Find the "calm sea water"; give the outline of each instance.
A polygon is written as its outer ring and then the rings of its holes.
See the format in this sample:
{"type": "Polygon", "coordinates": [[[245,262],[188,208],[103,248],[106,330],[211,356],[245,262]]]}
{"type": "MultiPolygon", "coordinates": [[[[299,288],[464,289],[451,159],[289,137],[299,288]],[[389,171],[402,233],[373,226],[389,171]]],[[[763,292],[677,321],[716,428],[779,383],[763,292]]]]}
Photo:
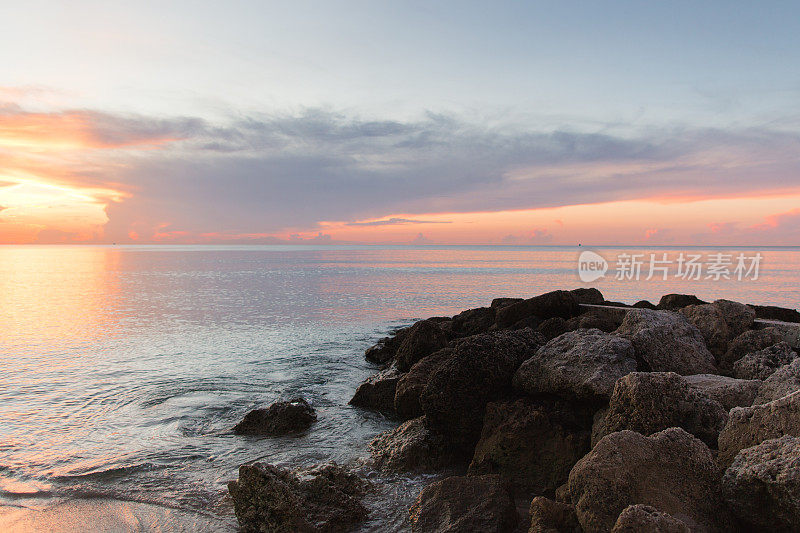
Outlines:
{"type": "MultiPolygon", "coordinates": [[[[363,350],[386,332],[422,317],[453,314],[465,308],[485,305],[498,296],[530,296],[557,288],[581,287],[576,270],[579,247],[245,247],[159,246],[148,247],[0,246],[0,524],[20,529],[42,527],[37,517],[70,516],[49,522],[56,529],[82,528],[81,517],[100,528],[100,516],[121,515],[107,527],[177,528],[218,530],[235,527],[235,520],[225,487],[241,463],[258,459],[286,465],[303,465],[331,459],[343,462],[364,458],[370,438],[394,425],[381,416],[346,406],[356,385],[377,369],[363,359],[363,350]],[[235,436],[229,430],[250,409],[299,395],[311,400],[320,420],[307,434],[292,438],[264,439],[235,436]],[[146,505],[117,505],[113,502],[139,502],[146,505]]],[[[745,302],[800,307],[800,249],[763,249],[759,280],[615,280],[612,274],[594,284],[610,299],[632,303],[670,292],[690,292],[708,300],[723,297],[745,302]]],[[[389,530],[401,527],[408,506],[423,479],[378,480],[380,489],[370,501],[374,517],[363,529],[389,530]]],[[[638,250],[595,249],[608,259],[638,250]]],[[[756,250],[727,249],[722,252],[755,254],[756,250]]],[[[717,251],[692,249],[691,253],[711,254],[717,251]]],[[[675,256],[682,250],[656,249],[675,256]]]]}

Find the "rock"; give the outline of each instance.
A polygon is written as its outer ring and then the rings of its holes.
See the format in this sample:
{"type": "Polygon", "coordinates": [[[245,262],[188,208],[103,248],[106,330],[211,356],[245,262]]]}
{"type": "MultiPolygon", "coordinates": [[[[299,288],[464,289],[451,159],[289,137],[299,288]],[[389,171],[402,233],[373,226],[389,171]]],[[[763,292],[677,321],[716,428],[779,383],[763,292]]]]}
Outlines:
{"type": "Polygon", "coordinates": [[[606,300],[603,303],[604,306],[616,307],[627,308],[633,307],[623,302],[611,301],[606,300]]]}
{"type": "Polygon", "coordinates": [[[394,408],[397,415],[404,420],[420,417],[424,414],[420,401],[420,397],[432,374],[442,363],[452,356],[453,352],[452,348],[444,348],[422,359],[413,365],[409,371],[401,377],[397,384],[394,400],[394,408]]]}
{"type": "Polygon", "coordinates": [[[662,513],[652,506],[640,504],[627,506],[619,516],[612,530],[612,533],[692,533],[690,527],[685,523],[666,513],[662,513]]]}
{"type": "Polygon", "coordinates": [[[535,330],[541,325],[543,321],[539,317],[532,315],[524,318],[508,327],[503,329],[518,330],[528,328],[535,330]]]}
{"type": "Polygon", "coordinates": [[[445,334],[435,321],[428,319],[419,321],[411,326],[397,350],[396,357],[397,368],[402,372],[408,371],[413,364],[436,351],[447,346],[448,340],[445,334]]]}
{"type": "Polygon", "coordinates": [[[256,464],[239,466],[239,480],[229,482],[228,489],[233,500],[235,513],[242,532],[332,532],[346,530],[367,517],[367,511],[360,501],[368,489],[368,484],[342,467],[335,464],[327,464],[295,473],[270,464],[256,464]]]}
{"type": "Polygon", "coordinates": [[[573,331],[579,329],[599,329],[604,332],[610,333],[616,330],[619,324],[608,317],[592,311],[590,311],[575,317],[574,317],[566,321],[566,331],[573,331]]]}
{"type": "Polygon", "coordinates": [[[265,409],[255,409],[246,414],[243,420],[233,428],[234,433],[241,435],[256,435],[277,436],[307,430],[316,420],[316,413],[309,403],[304,398],[297,398],[287,402],[283,401],[274,403],[265,409]]]}
{"type": "Polygon", "coordinates": [[[515,505],[510,490],[496,474],[482,476],[454,476],[432,483],[424,488],[409,511],[412,533],[505,533],[513,530],[518,520],[515,505]]]}
{"type": "Polygon", "coordinates": [[[766,440],[780,437],[785,435],[800,436],[800,391],[762,405],[756,405],[751,407],[735,408],[730,411],[728,421],[719,436],[719,454],[718,459],[721,465],[725,466],[730,465],[736,455],[740,450],[757,445],[766,440]]]}
{"type": "Polygon", "coordinates": [[[534,495],[553,494],[556,488],[566,482],[571,468],[590,449],[589,415],[581,417],[571,405],[558,402],[541,402],[522,399],[512,402],[491,403],[487,405],[481,437],[476,446],[468,474],[498,473],[511,482],[518,491],[534,495]]]}
{"type": "Polygon", "coordinates": [[[495,307],[481,307],[483,308],[472,309],[464,311],[453,317],[452,324],[452,329],[453,335],[462,337],[486,332],[494,323],[496,311],[495,307]]]}
{"type": "Polygon", "coordinates": [[[684,380],[692,387],[719,403],[728,411],[734,407],[751,406],[762,383],[760,380],[747,380],[711,374],[698,374],[689,376],[684,376],[684,380]]]}
{"type": "Polygon", "coordinates": [[[430,428],[450,438],[455,444],[471,449],[479,438],[486,404],[501,398],[511,393],[511,381],[515,371],[523,361],[533,355],[544,342],[542,336],[528,329],[516,331],[501,331],[464,338],[452,343],[453,355],[435,369],[419,398],[430,428]]]}
{"type": "Polygon", "coordinates": [[[633,309],[628,311],[621,325],[616,331],[617,335],[628,338],[633,344],[637,357],[641,364],[639,369],[660,372],[674,372],[684,375],[707,373],[716,373],[714,356],[708,350],[703,337],[699,330],[678,313],[640,309],[633,309]]]}
{"type": "Polygon", "coordinates": [[[604,407],[595,412],[592,425],[590,446],[593,448],[603,437],[613,432],[607,429],[606,422],[606,415],[608,411],[608,407],[604,407]]]}
{"type": "Polygon", "coordinates": [[[630,505],[637,504],[649,505],[689,523],[693,522],[711,532],[729,531],[731,526],[727,513],[720,512],[724,505],[719,484],[721,473],[706,445],[680,428],[671,428],[647,437],[633,431],[623,431],[607,435],[583,458],[576,464],[569,476],[569,488],[580,524],[586,533],[605,532],[611,530],[621,512],[630,505]]]}
{"type": "Polygon", "coordinates": [[[780,398],[796,391],[800,390],[800,358],[795,358],[792,362],[779,368],[762,383],[754,400],[751,404],[764,404],[780,398]]]}
{"type": "Polygon", "coordinates": [[[647,309],[654,310],[658,309],[658,307],[650,302],[646,300],[642,300],[633,304],[632,307],[637,308],[647,309]]]}
{"type": "Polygon", "coordinates": [[[569,488],[568,483],[564,483],[556,489],[555,494],[555,500],[562,503],[571,503],[571,498],[569,492],[569,488]]]}
{"type": "Polygon", "coordinates": [[[605,300],[601,292],[595,288],[578,288],[570,291],[578,302],[580,304],[588,304],[601,305],[605,300]]]}
{"type": "Polygon", "coordinates": [[[672,427],[679,427],[699,438],[712,447],[716,447],[718,435],[726,423],[727,412],[719,403],[693,388],[680,376],[674,373],[643,373],[638,372],[628,374],[617,381],[602,425],[604,434],[622,430],[631,430],[647,435],[672,427]]]}
{"type": "Polygon", "coordinates": [[[720,360],[720,369],[727,371],[731,371],[734,363],[746,355],[763,349],[781,342],[783,338],[777,329],[771,327],[758,330],[749,330],[730,341],[726,352],[720,360]]]}
{"type": "Polygon", "coordinates": [[[726,352],[730,334],[728,326],[722,311],[716,306],[711,304],[706,304],[702,305],[691,305],[681,308],[678,312],[687,318],[701,333],[709,350],[718,358],[726,352]]]}
{"type": "Polygon", "coordinates": [[[741,303],[729,300],[721,299],[713,301],[713,305],[717,307],[721,312],[728,326],[729,331],[732,338],[736,337],[753,327],[755,316],[755,312],[751,307],[741,303]]]}
{"type": "Polygon", "coordinates": [[[509,305],[523,301],[523,298],[496,298],[491,301],[490,307],[497,309],[498,308],[505,307],[509,305]]]}
{"type": "Polygon", "coordinates": [[[496,322],[499,328],[506,328],[530,316],[534,316],[542,320],[554,317],[559,317],[567,319],[580,314],[580,309],[577,299],[570,291],[553,291],[497,309],[496,322]]]}
{"type": "Polygon", "coordinates": [[[593,402],[605,402],[610,397],[617,379],[631,372],[635,372],[637,366],[633,344],[627,339],[603,332],[598,329],[581,329],[566,333],[550,341],[538,350],[534,356],[526,360],[515,373],[513,384],[515,389],[531,395],[540,394],[554,394],[564,398],[593,402]]]}
{"type": "Polygon", "coordinates": [[[393,360],[400,345],[408,332],[409,328],[403,328],[396,331],[393,336],[380,339],[377,343],[365,351],[365,358],[370,361],[379,364],[385,364],[393,360]]]}
{"type": "Polygon", "coordinates": [[[561,335],[567,331],[567,321],[560,317],[553,317],[541,322],[535,329],[544,336],[545,339],[550,340],[561,335]]]}
{"type": "Polygon", "coordinates": [[[794,309],[783,308],[774,306],[767,306],[753,305],[753,306],[757,319],[773,320],[796,323],[800,321],[800,312],[794,309]]]}
{"type": "Polygon", "coordinates": [[[436,470],[450,465],[457,461],[457,457],[449,450],[447,444],[443,438],[431,432],[426,426],[424,417],[419,417],[405,422],[393,430],[384,433],[375,438],[370,444],[371,462],[375,469],[388,473],[394,473],[436,470]]]}
{"type": "Polygon", "coordinates": [[[669,294],[662,296],[657,306],[658,309],[665,310],[676,310],[691,305],[700,305],[709,303],[699,299],[695,295],[674,294],[669,294]]]}
{"type": "Polygon", "coordinates": [[[394,402],[397,384],[402,375],[394,366],[392,366],[369,378],[360,384],[349,404],[368,409],[379,411],[390,415],[394,414],[394,402]]]}
{"type": "Polygon", "coordinates": [[[793,532],[800,530],[800,437],[784,436],[780,438],[765,441],[758,445],[742,450],[736,457],[732,465],[726,470],[722,482],[723,490],[730,508],[752,531],[793,532]]]}
{"type": "Polygon", "coordinates": [[[781,367],[792,362],[798,356],[785,341],[781,342],[745,356],[736,361],[733,365],[733,375],[740,379],[758,379],[765,380],[781,367]]]}
{"type": "Polygon", "coordinates": [[[583,533],[577,518],[574,507],[570,504],[558,502],[540,496],[534,498],[531,503],[529,513],[531,521],[530,528],[528,533],[583,533]]]}

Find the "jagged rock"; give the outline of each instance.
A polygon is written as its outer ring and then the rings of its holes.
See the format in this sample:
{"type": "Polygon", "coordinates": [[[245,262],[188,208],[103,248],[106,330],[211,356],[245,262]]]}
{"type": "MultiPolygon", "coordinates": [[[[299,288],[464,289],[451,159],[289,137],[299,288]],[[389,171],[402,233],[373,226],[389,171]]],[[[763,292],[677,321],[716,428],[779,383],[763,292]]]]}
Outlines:
{"type": "Polygon", "coordinates": [[[728,412],[717,402],[689,385],[682,377],[674,373],[641,373],[637,372],[628,374],[617,381],[602,423],[601,437],[609,433],[622,430],[631,430],[647,435],[672,427],[679,427],[696,436],[712,447],[716,447],[718,434],[724,428],[728,412]]]}
{"type": "Polygon", "coordinates": [[[572,406],[559,402],[548,402],[521,399],[513,402],[500,402],[487,404],[481,437],[476,447],[469,469],[470,474],[498,473],[513,483],[514,487],[522,492],[536,494],[552,494],[556,488],[566,482],[570,469],[589,449],[589,416],[580,416],[572,406]]]}
{"type": "Polygon", "coordinates": [[[619,323],[615,322],[606,316],[598,314],[592,311],[589,311],[566,321],[566,331],[573,331],[579,329],[600,329],[601,331],[609,333],[615,331],[619,325],[619,323]]]}
{"type": "Polygon", "coordinates": [[[753,326],[755,318],[755,311],[750,307],[744,304],[730,300],[718,299],[712,303],[721,311],[728,326],[729,332],[733,339],[748,330],[753,326]]]}
{"type": "Polygon", "coordinates": [[[394,402],[397,384],[402,375],[396,367],[392,366],[369,378],[360,384],[349,404],[360,407],[379,411],[390,415],[394,413],[394,402]]]}
{"type": "Polygon", "coordinates": [[[514,331],[501,331],[464,338],[452,343],[453,355],[445,361],[433,372],[421,395],[420,402],[430,428],[449,437],[455,444],[471,449],[479,438],[486,404],[510,394],[513,374],[522,362],[533,354],[545,342],[540,335],[528,329],[514,331]]]}
{"type": "Polygon", "coordinates": [[[620,327],[616,330],[616,334],[629,339],[633,344],[641,369],[654,371],[675,372],[684,375],[707,373],[716,373],[714,356],[710,353],[699,330],[678,313],[666,311],[656,311],[641,309],[633,309],[628,311],[620,327]]]}
{"type": "Polygon", "coordinates": [[[515,389],[528,394],[554,394],[565,398],[591,402],[606,401],[611,394],[617,379],[636,370],[637,365],[633,345],[628,339],[605,333],[597,329],[582,329],[566,333],[550,341],[537,351],[535,355],[523,362],[515,374],[513,384],[515,389]]]}
{"type": "Polygon", "coordinates": [[[507,298],[496,298],[491,301],[490,307],[497,309],[498,308],[505,307],[509,305],[523,301],[523,298],[511,298],[505,297],[507,298]]]}
{"type": "Polygon", "coordinates": [[[580,524],[586,533],[605,532],[611,530],[621,512],[631,504],[649,505],[679,518],[691,526],[691,521],[711,532],[729,531],[731,527],[727,513],[720,512],[724,505],[719,484],[721,473],[708,447],[702,442],[680,428],[671,428],[647,437],[632,431],[623,431],[607,435],[583,458],[576,464],[569,476],[569,488],[580,524]]]}
{"type": "Polygon", "coordinates": [[[453,354],[453,350],[449,348],[444,348],[422,359],[413,365],[409,371],[401,377],[397,384],[394,400],[394,408],[397,415],[404,420],[420,417],[424,414],[420,401],[420,397],[431,376],[436,369],[453,354]]]}
{"type": "Polygon", "coordinates": [[[794,309],[785,308],[774,306],[767,306],[753,305],[754,310],[758,319],[775,320],[795,323],[800,322],[800,312],[794,309]]]}
{"type": "Polygon", "coordinates": [[[479,533],[505,533],[513,530],[518,520],[515,505],[510,491],[498,475],[485,475],[481,476],[454,476],[432,483],[424,488],[409,511],[412,533],[479,533]]]}
{"type": "Polygon", "coordinates": [[[424,417],[419,417],[405,422],[393,430],[384,433],[375,438],[370,444],[371,462],[376,469],[388,473],[392,473],[436,470],[453,464],[457,459],[447,445],[444,438],[431,432],[426,426],[424,417]]]}
{"type": "Polygon", "coordinates": [[[766,440],[780,437],[784,435],[800,436],[800,391],[799,391],[762,405],[756,405],[751,407],[735,408],[730,411],[728,421],[719,436],[719,454],[718,459],[721,465],[725,466],[730,465],[736,455],[740,450],[754,446],[766,440]]]}
{"type": "Polygon", "coordinates": [[[346,530],[367,517],[367,510],[360,501],[368,489],[368,483],[334,463],[322,465],[311,469],[293,472],[268,464],[240,465],[238,481],[229,481],[228,488],[233,501],[235,513],[242,532],[292,533],[297,532],[334,532],[346,530]]]}
{"type": "Polygon", "coordinates": [[[574,507],[570,504],[554,501],[544,497],[538,496],[532,500],[529,513],[531,521],[530,528],[528,533],[583,533],[577,518],[574,507]]]}
{"type": "Polygon", "coordinates": [[[691,305],[681,308],[678,312],[687,318],[701,333],[709,349],[716,357],[720,357],[726,352],[730,334],[728,326],[722,311],[716,306],[712,304],[705,304],[703,305],[691,305]]]}
{"type": "Polygon", "coordinates": [[[536,328],[537,331],[543,335],[545,339],[550,340],[555,338],[561,335],[567,331],[567,321],[560,317],[553,317],[541,322],[536,328]]]}
{"type": "Polygon", "coordinates": [[[541,320],[556,317],[567,319],[580,314],[580,309],[577,299],[570,291],[553,291],[497,309],[496,322],[499,328],[507,328],[530,316],[534,316],[541,320]]]}
{"type": "Polygon", "coordinates": [[[496,311],[495,307],[484,307],[480,308],[465,310],[452,318],[452,329],[453,335],[462,337],[486,332],[494,323],[496,311]]]}
{"type": "Polygon", "coordinates": [[[744,356],[738,360],[733,365],[733,375],[740,379],[758,379],[765,380],[781,367],[792,362],[798,356],[785,341],[781,342],[744,356]]]}
{"type": "Polygon", "coordinates": [[[751,406],[763,382],[759,380],[747,380],[712,374],[698,374],[689,376],[684,376],[684,380],[692,387],[721,404],[726,411],[736,407],[751,406]]]}
{"type": "Polygon", "coordinates": [[[607,406],[596,411],[593,417],[593,422],[591,432],[591,438],[590,445],[592,448],[605,436],[613,432],[606,428],[606,415],[608,411],[608,407],[607,406]]]}
{"type": "Polygon", "coordinates": [[[694,295],[674,294],[668,294],[663,296],[662,296],[657,306],[658,309],[665,310],[676,310],[691,305],[698,305],[707,304],[708,302],[701,300],[694,295]]]}
{"type": "Polygon", "coordinates": [[[425,357],[447,346],[448,340],[444,332],[435,321],[431,319],[419,321],[412,326],[406,334],[396,353],[396,360],[397,368],[402,372],[408,371],[413,364],[425,357]]]}
{"type": "Polygon", "coordinates": [[[800,358],[796,358],[790,363],[782,366],[773,373],[762,383],[754,400],[751,404],[764,404],[780,398],[796,391],[800,390],[800,358]]]}
{"type": "Polygon", "coordinates": [[[658,309],[658,307],[650,302],[646,300],[642,300],[633,304],[632,307],[637,308],[647,309],[654,310],[658,309]]]}
{"type": "Polygon", "coordinates": [[[578,288],[570,291],[578,302],[581,304],[590,304],[601,305],[605,300],[601,292],[595,288],[578,288]]]}
{"type": "Polygon", "coordinates": [[[365,358],[372,362],[380,364],[385,364],[394,359],[396,352],[409,330],[407,327],[396,331],[393,336],[380,339],[377,343],[365,351],[365,358]]]}
{"type": "Polygon", "coordinates": [[[277,402],[264,409],[255,409],[246,414],[243,420],[233,428],[234,433],[242,435],[256,435],[277,436],[307,430],[316,420],[316,413],[309,403],[304,398],[297,398],[290,401],[277,402]]]}
{"type": "Polygon", "coordinates": [[[800,438],[792,436],[785,436],[765,441],[758,445],[742,450],[736,457],[733,463],[726,471],[722,481],[722,486],[730,509],[753,531],[786,532],[797,532],[800,528],[800,438]]]}
{"type": "Polygon", "coordinates": [[[555,492],[555,501],[563,503],[571,503],[571,498],[569,493],[569,489],[568,482],[567,482],[558,487],[555,492]]]}
{"type": "Polygon", "coordinates": [[[651,506],[639,504],[629,506],[619,515],[611,533],[691,533],[692,529],[687,524],[668,514],[660,512],[655,508],[651,506]]]}
{"type": "Polygon", "coordinates": [[[758,330],[748,330],[735,338],[729,342],[728,349],[720,361],[720,369],[727,371],[731,371],[735,362],[745,356],[781,342],[783,338],[777,329],[771,327],[758,330]]]}

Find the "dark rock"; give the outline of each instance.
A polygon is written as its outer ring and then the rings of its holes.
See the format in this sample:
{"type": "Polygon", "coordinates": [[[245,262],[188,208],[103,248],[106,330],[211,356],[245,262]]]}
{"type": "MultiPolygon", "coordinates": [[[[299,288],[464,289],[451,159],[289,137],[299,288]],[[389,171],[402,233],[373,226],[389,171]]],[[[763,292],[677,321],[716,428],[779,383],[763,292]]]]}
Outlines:
{"type": "Polygon", "coordinates": [[[534,316],[542,320],[554,317],[559,317],[567,319],[580,314],[580,307],[574,295],[568,291],[554,291],[500,308],[497,312],[496,321],[499,328],[506,328],[530,316],[534,316]]]}
{"type": "Polygon", "coordinates": [[[413,364],[436,351],[447,346],[448,342],[448,338],[435,321],[428,319],[417,322],[410,328],[401,344],[397,350],[396,357],[396,362],[398,369],[402,372],[408,371],[413,364]]]}
{"type": "Polygon", "coordinates": [[[760,380],[743,380],[730,377],[711,374],[698,374],[689,376],[684,376],[684,380],[695,389],[721,404],[726,411],[736,407],[751,406],[762,383],[760,380]]]}
{"type": "Polygon", "coordinates": [[[615,331],[620,324],[606,316],[597,313],[593,311],[589,311],[576,317],[574,317],[566,321],[566,331],[573,331],[579,329],[597,329],[609,333],[615,331]]]}
{"type": "Polygon", "coordinates": [[[577,518],[574,507],[570,504],[554,501],[544,497],[539,496],[534,498],[531,503],[529,513],[531,521],[530,528],[528,533],[583,533],[577,518]]]}
{"type": "Polygon", "coordinates": [[[674,294],[668,294],[663,296],[662,296],[657,306],[658,309],[665,310],[676,310],[691,305],[698,305],[707,304],[708,302],[701,300],[694,295],[674,294]]]}
{"type": "Polygon", "coordinates": [[[749,330],[736,337],[729,342],[728,349],[720,361],[720,368],[728,373],[732,370],[734,363],[746,355],[763,349],[781,342],[783,338],[778,330],[771,327],[758,330],[749,330]]]}
{"type": "Polygon", "coordinates": [[[685,317],[675,312],[637,309],[628,311],[616,334],[631,339],[642,370],[650,370],[658,372],[674,372],[684,375],[707,373],[716,373],[715,359],[706,346],[704,338],[698,329],[687,321],[685,317]]]}
{"type": "Polygon", "coordinates": [[[768,378],[778,369],[783,366],[790,363],[797,358],[797,355],[785,341],[781,342],[758,351],[749,354],[736,361],[733,365],[733,375],[740,379],[759,379],[764,380],[768,378]]]}
{"type": "Polygon", "coordinates": [[[542,319],[536,316],[533,315],[526,317],[504,329],[517,330],[528,328],[535,330],[542,324],[542,319]]]}
{"type": "Polygon", "coordinates": [[[458,459],[449,448],[444,438],[433,433],[426,427],[424,417],[420,417],[405,422],[395,429],[382,434],[377,437],[370,443],[371,461],[373,466],[378,470],[388,473],[393,473],[436,470],[454,464],[458,459]]]}
{"type": "Polygon", "coordinates": [[[567,321],[560,317],[553,317],[541,322],[535,329],[544,336],[545,339],[550,340],[555,338],[561,335],[567,331],[567,321]]]}
{"type": "Polygon", "coordinates": [[[728,421],[719,437],[719,454],[718,459],[721,465],[725,466],[729,465],[740,450],[757,445],[766,440],[777,438],[785,435],[800,436],[800,391],[799,391],[762,405],[756,405],[751,407],[735,408],[730,411],[728,421]]]}
{"type": "Polygon", "coordinates": [[[647,435],[672,427],[680,427],[699,438],[712,447],[716,447],[718,435],[726,423],[727,411],[717,402],[693,388],[680,376],[674,373],[641,373],[637,372],[628,374],[617,381],[603,423],[605,433],[623,430],[631,430],[647,435]]]}
{"type": "Polygon", "coordinates": [[[472,448],[479,438],[486,404],[510,394],[513,374],[523,361],[533,355],[544,342],[540,335],[528,329],[516,331],[501,331],[464,338],[453,343],[453,355],[445,361],[433,372],[420,398],[421,404],[431,429],[447,436],[454,442],[467,448],[472,448]]]}
{"type": "Polygon", "coordinates": [[[523,301],[523,298],[494,298],[491,303],[490,306],[495,309],[508,306],[509,305],[523,301]]]}
{"type": "Polygon", "coordinates": [[[522,492],[536,495],[553,494],[556,488],[566,482],[571,468],[589,449],[590,434],[588,416],[581,417],[572,406],[558,402],[540,402],[522,399],[512,402],[491,403],[487,405],[481,437],[476,447],[469,469],[470,474],[498,473],[512,482],[515,488],[522,492]]]}
{"type": "Polygon", "coordinates": [[[629,308],[632,307],[628,304],[622,302],[612,301],[604,301],[602,305],[607,306],[614,307],[629,308]]]}
{"type": "Polygon", "coordinates": [[[634,303],[632,307],[637,308],[654,310],[658,309],[656,305],[646,300],[642,300],[635,303],[634,303]]]}
{"type": "Polygon", "coordinates": [[[578,302],[580,304],[588,304],[601,305],[605,300],[601,292],[595,288],[578,288],[570,291],[578,302]]]}
{"type": "Polygon", "coordinates": [[[246,414],[243,420],[233,428],[234,433],[242,435],[256,435],[277,436],[307,430],[316,420],[316,415],[314,410],[304,398],[298,398],[290,401],[277,402],[264,409],[255,409],[246,414]]]}
{"type": "Polygon", "coordinates": [[[412,533],[505,533],[513,530],[518,520],[515,505],[510,490],[496,474],[482,476],[454,476],[432,483],[424,488],[409,511],[412,533]]]}
{"type": "Polygon", "coordinates": [[[737,302],[723,299],[719,299],[712,303],[721,311],[728,326],[731,338],[735,338],[751,328],[752,328],[755,318],[755,311],[750,307],[744,304],[737,302]]]}
{"type": "Polygon", "coordinates": [[[531,395],[540,394],[553,394],[569,399],[606,402],[611,393],[617,379],[631,372],[635,372],[637,364],[632,343],[627,339],[595,329],[581,329],[566,333],[550,341],[522,364],[515,374],[513,382],[515,389],[531,395]]]}
{"type": "Polygon", "coordinates": [[[233,500],[235,513],[242,532],[334,532],[346,530],[367,517],[367,511],[360,501],[368,489],[368,484],[342,467],[335,464],[327,464],[295,473],[270,464],[256,464],[239,466],[239,480],[229,482],[228,489],[233,500]]]}
{"type": "Polygon", "coordinates": [[[800,390],[800,358],[795,358],[792,362],[779,368],[762,383],[754,400],[750,405],[767,403],[797,391],[800,390]]]}
{"type": "Polygon", "coordinates": [[[666,513],[662,513],[652,506],[637,504],[626,507],[619,516],[611,533],[691,533],[692,529],[685,523],[666,513]]]}
{"type": "Polygon", "coordinates": [[[492,307],[484,307],[480,308],[467,310],[453,317],[452,322],[452,332],[454,336],[468,336],[486,332],[494,323],[495,319],[496,309],[492,307]]]}
{"type": "Polygon", "coordinates": [[[757,319],[773,320],[796,323],[800,322],[800,312],[794,309],[784,308],[773,306],[767,306],[753,305],[756,316],[757,319]]]}
{"type": "Polygon", "coordinates": [[[393,360],[400,345],[408,332],[409,328],[403,328],[396,331],[393,336],[380,339],[377,343],[365,351],[365,358],[370,361],[379,364],[385,364],[393,360]]]}
{"type": "Polygon", "coordinates": [[[420,417],[424,414],[420,401],[421,395],[434,371],[445,361],[453,355],[453,349],[445,348],[426,357],[414,364],[408,372],[401,377],[397,384],[394,400],[394,408],[397,415],[404,420],[420,417]]]}
{"type": "Polygon", "coordinates": [[[607,429],[606,422],[606,415],[608,411],[608,406],[600,409],[594,414],[591,435],[591,440],[590,444],[592,448],[605,436],[613,432],[607,429]]]}
{"type": "Polygon", "coordinates": [[[562,503],[571,503],[571,498],[569,492],[568,481],[557,488],[555,492],[555,500],[562,503]]]}
{"type": "Polygon", "coordinates": [[[691,305],[681,308],[678,312],[687,318],[701,333],[709,350],[718,358],[726,352],[731,335],[725,317],[722,312],[717,306],[710,304],[702,305],[691,305]]]}
{"type": "Polygon", "coordinates": [[[693,522],[710,532],[730,531],[731,525],[727,512],[720,512],[724,505],[719,483],[721,474],[711,452],[705,444],[680,428],[671,428],[647,437],[633,431],[623,431],[607,435],[583,458],[576,464],[569,476],[569,488],[580,524],[586,533],[605,532],[611,530],[623,510],[630,505],[637,504],[649,505],[681,519],[689,525],[693,522]]]}
{"type": "Polygon", "coordinates": [[[394,402],[397,384],[402,374],[393,366],[369,378],[360,384],[349,404],[364,408],[379,411],[391,415],[395,413],[394,402]]]}
{"type": "Polygon", "coordinates": [[[800,528],[800,437],[785,436],[780,438],[765,441],[758,445],[742,450],[736,457],[733,463],[726,471],[722,481],[722,485],[729,507],[748,527],[750,531],[797,532],[800,528]]]}

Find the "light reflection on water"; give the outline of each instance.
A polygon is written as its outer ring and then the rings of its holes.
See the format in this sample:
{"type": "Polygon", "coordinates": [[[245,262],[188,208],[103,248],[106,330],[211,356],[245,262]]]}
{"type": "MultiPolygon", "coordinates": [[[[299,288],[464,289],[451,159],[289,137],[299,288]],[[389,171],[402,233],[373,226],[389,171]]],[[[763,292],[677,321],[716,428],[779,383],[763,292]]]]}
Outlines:
{"type": "MultiPolygon", "coordinates": [[[[484,305],[497,296],[530,296],[553,289],[580,286],[575,269],[579,248],[447,247],[443,248],[303,247],[155,247],[7,246],[0,249],[0,503],[32,508],[50,505],[54,496],[98,496],[147,502],[215,516],[234,524],[224,488],[240,463],[257,459],[286,464],[303,464],[330,459],[345,461],[363,456],[369,438],[393,425],[382,417],[346,406],[357,384],[376,369],[363,360],[363,349],[391,328],[424,316],[453,314],[464,308],[484,305]],[[319,422],[303,437],[260,439],[233,436],[228,430],[251,408],[296,395],[308,397],[318,410],[319,422]]],[[[631,302],[671,292],[692,292],[705,299],[724,297],[747,302],[798,307],[800,250],[767,248],[759,281],[618,281],[608,278],[595,284],[609,299],[631,302]]],[[[376,504],[376,521],[400,522],[418,481],[385,488],[398,493],[376,504]]],[[[602,249],[603,256],[613,258],[620,250],[602,249]]]]}

